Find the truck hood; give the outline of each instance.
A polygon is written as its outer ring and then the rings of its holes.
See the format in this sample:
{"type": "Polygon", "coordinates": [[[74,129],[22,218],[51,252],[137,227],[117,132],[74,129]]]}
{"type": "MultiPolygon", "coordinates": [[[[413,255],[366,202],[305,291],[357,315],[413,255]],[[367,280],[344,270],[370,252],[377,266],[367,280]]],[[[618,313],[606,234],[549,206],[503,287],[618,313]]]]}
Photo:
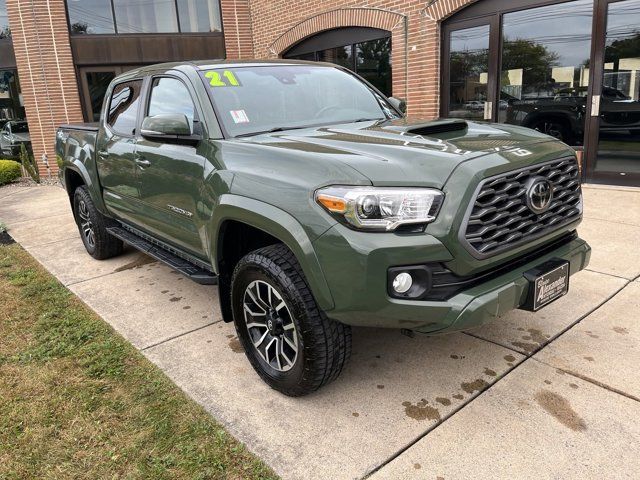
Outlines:
{"type": "MultiPolygon", "coordinates": [[[[536,143],[557,141],[536,131],[510,125],[477,123],[453,119],[428,121],[400,119],[386,122],[360,122],[258,135],[242,139],[237,142],[282,149],[288,153],[300,152],[311,153],[319,161],[342,162],[370,180],[373,185],[388,186],[396,185],[442,187],[451,174],[460,164],[489,154],[504,153],[504,162],[514,162],[523,161],[520,157],[507,155],[509,152],[536,143]]],[[[529,156],[528,161],[536,160],[529,156]]]]}

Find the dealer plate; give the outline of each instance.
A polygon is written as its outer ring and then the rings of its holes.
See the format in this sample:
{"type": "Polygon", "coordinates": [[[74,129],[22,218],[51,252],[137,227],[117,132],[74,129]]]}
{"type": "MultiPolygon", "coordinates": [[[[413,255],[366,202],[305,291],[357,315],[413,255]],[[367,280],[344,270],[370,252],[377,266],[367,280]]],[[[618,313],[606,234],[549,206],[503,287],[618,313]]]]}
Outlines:
{"type": "Polygon", "coordinates": [[[528,296],[526,304],[520,307],[527,310],[536,311],[547,305],[568,293],[569,289],[569,279],[570,273],[569,262],[562,260],[556,260],[554,259],[526,272],[525,277],[530,281],[528,296]]]}

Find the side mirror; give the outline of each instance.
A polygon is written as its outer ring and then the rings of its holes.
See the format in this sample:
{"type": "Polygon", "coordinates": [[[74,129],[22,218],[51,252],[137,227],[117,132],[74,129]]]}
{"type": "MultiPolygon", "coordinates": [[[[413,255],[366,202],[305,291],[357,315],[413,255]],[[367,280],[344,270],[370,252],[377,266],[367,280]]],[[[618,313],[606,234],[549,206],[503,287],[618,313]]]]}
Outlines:
{"type": "Polygon", "coordinates": [[[402,113],[406,113],[406,104],[405,100],[394,97],[389,97],[388,100],[394,107],[402,113]]]}
{"type": "Polygon", "coordinates": [[[201,139],[200,135],[194,135],[186,115],[182,114],[160,114],[153,116],[145,117],[142,123],[141,130],[141,135],[146,138],[157,140],[171,140],[184,141],[188,143],[199,141],[201,139]]]}

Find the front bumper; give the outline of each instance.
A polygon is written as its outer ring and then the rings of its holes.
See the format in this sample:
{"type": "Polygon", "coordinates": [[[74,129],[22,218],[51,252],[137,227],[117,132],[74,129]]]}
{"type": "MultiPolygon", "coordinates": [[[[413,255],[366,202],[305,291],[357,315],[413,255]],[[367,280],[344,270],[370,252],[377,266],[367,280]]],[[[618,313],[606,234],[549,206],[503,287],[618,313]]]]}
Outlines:
{"type": "MultiPolygon", "coordinates": [[[[469,329],[518,308],[525,303],[529,286],[528,281],[523,277],[524,272],[552,258],[559,258],[569,261],[571,275],[585,268],[589,262],[591,249],[585,241],[577,237],[510,270],[461,292],[444,301],[402,300],[389,297],[386,291],[386,270],[391,266],[417,264],[451,260],[451,254],[435,239],[425,242],[425,236],[396,237],[393,245],[382,248],[372,248],[367,244],[349,241],[344,237],[345,232],[331,231],[345,227],[335,226],[313,243],[335,301],[335,307],[326,313],[330,318],[349,325],[408,329],[423,333],[441,333],[469,329]]],[[[376,242],[375,235],[360,236],[358,232],[347,232],[350,239],[376,242]]]]}

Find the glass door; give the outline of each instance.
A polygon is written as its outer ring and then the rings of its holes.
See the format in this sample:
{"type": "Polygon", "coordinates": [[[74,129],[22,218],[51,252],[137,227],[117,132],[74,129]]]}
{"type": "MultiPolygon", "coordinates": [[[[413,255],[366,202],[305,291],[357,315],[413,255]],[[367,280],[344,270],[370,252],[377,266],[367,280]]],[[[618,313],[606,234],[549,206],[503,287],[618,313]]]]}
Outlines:
{"type": "Polygon", "coordinates": [[[593,0],[576,0],[567,2],[504,13],[502,20],[501,65],[500,80],[500,97],[498,107],[498,121],[519,125],[538,130],[574,146],[583,145],[584,130],[589,82],[589,60],[591,49],[593,0]]]}
{"type": "Polygon", "coordinates": [[[491,48],[495,41],[494,37],[498,34],[497,18],[478,22],[461,22],[451,26],[445,26],[442,98],[442,116],[447,117],[465,118],[473,120],[495,120],[494,112],[496,84],[497,58],[495,48],[491,48]]]}
{"type": "Polygon", "coordinates": [[[90,122],[98,122],[100,118],[101,109],[105,93],[109,84],[118,74],[122,73],[122,69],[118,67],[87,67],[80,69],[80,75],[85,119],[90,122]]]}
{"type": "Polygon", "coordinates": [[[638,185],[640,181],[640,0],[603,0],[598,7],[599,14],[598,37],[600,44],[594,59],[594,93],[591,103],[590,115],[591,121],[590,155],[587,175],[590,180],[596,181],[638,185]]]}

